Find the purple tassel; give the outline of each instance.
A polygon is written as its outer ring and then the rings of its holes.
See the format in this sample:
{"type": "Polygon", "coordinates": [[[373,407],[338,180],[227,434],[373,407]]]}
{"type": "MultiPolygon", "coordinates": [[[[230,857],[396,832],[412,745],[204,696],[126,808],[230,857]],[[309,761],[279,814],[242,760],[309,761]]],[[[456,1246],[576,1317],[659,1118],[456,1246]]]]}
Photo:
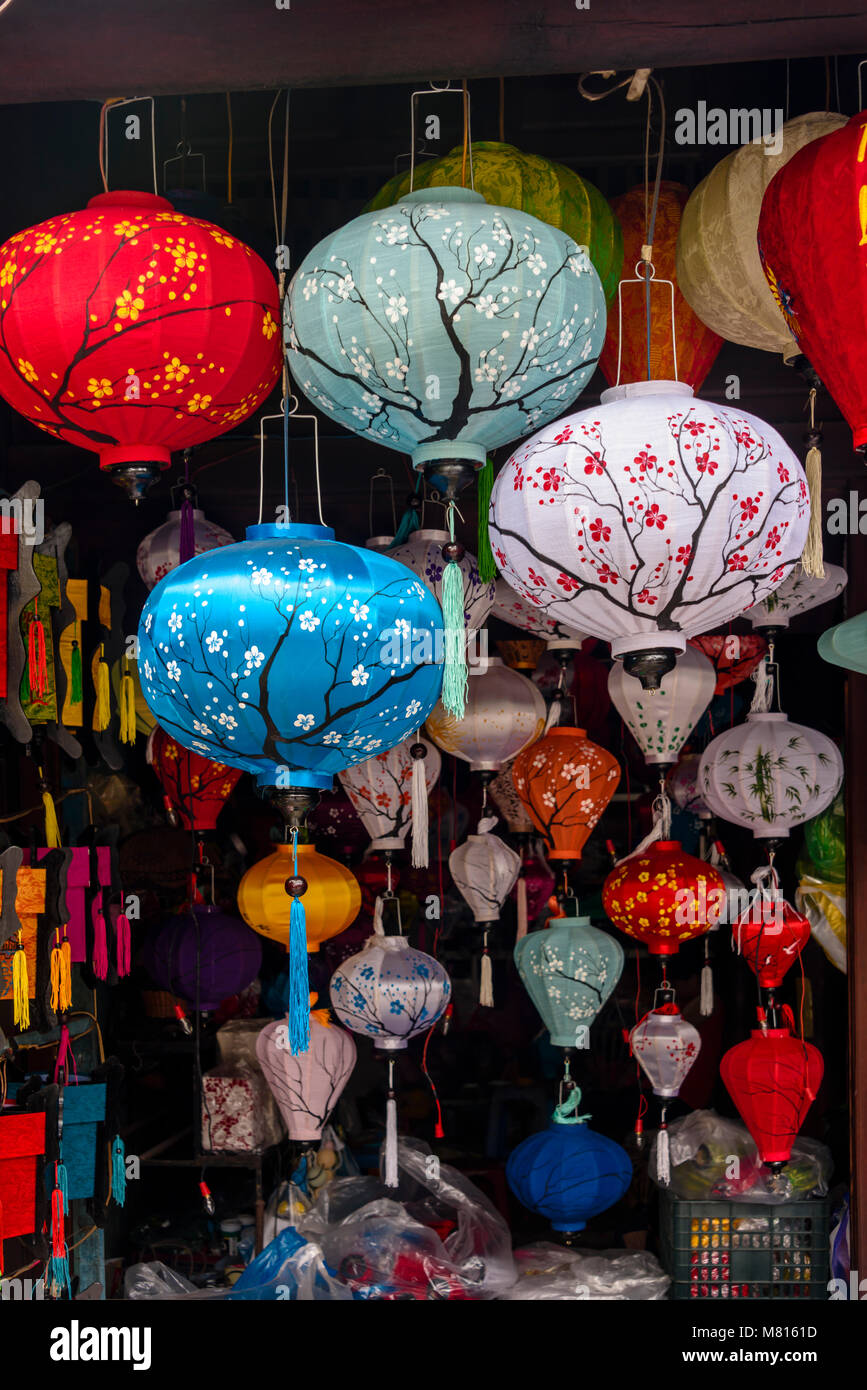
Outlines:
{"type": "Polygon", "coordinates": [[[179,562],[181,565],[195,556],[195,537],[194,510],[192,502],[188,496],[183,499],[181,507],[179,543],[179,562]]]}

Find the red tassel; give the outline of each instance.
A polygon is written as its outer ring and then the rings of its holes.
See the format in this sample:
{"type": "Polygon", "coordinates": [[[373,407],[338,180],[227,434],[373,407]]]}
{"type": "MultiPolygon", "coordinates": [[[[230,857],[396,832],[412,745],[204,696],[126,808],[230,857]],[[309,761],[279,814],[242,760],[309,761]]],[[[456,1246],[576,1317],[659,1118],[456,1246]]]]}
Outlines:
{"type": "Polygon", "coordinates": [[[107,931],[104,914],[97,908],[93,914],[94,935],[93,964],[94,973],[101,981],[107,977],[108,969],[107,931]]]}
{"type": "Polygon", "coordinates": [[[3,1207],[2,1200],[0,1200],[0,1276],[4,1275],[3,1240],[3,1207]]]}
{"type": "Polygon", "coordinates": [[[124,912],[118,916],[116,924],[117,942],[117,975],[122,978],[129,975],[131,962],[131,933],[129,920],[124,912]]]}
{"type": "Polygon", "coordinates": [[[64,1209],[65,1205],[63,1190],[57,1185],[52,1192],[51,1203],[51,1232],[52,1258],[62,1258],[66,1255],[66,1245],[64,1229],[64,1209]]]}
{"type": "Polygon", "coordinates": [[[47,663],[44,625],[38,617],[38,597],[34,602],[34,615],[28,628],[28,679],[31,697],[44,698],[47,686],[47,663]]]}

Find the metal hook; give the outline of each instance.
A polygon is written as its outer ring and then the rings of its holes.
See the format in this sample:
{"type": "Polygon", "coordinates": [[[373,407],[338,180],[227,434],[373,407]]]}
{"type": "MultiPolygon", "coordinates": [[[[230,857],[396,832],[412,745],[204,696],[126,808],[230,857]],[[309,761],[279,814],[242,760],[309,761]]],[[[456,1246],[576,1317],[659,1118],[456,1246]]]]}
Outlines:
{"type": "Polygon", "coordinates": [[[157,177],[156,142],[155,129],[155,101],[153,96],[141,96],[141,97],[125,99],[113,102],[106,108],[105,117],[105,173],[106,187],[109,182],[109,119],[111,115],[123,107],[142,102],[150,103],[151,113],[152,157],[154,195],[159,196],[157,177]]]}
{"type": "Polygon", "coordinates": [[[392,516],[392,537],[396,533],[397,527],[393,477],[383,467],[379,467],[370,480],[369,489],[369,535],[374,536],[373,508],[375,484],[379,481],[385,482],[389,490],[392,516]]]}
{"type": "Polygon", "coordinates": [[[636,262],[634,277],[622,279],[618,284],[618,353],[616,385],[620,385],[623,332],[622,303],[622,289],[625,284],[635,283],[645,286],[648,280],[660,286],[669,285],[671,300],[671,338],[675,381],[679,381],[677,362],[676,329],[675,324],[675,294],[673,281],[666,279],[656,279],[655,268],[651,260],[636,262]],[[642,267],[645,273],[639,274],[642,267]]]}
{"type": "MultiPolygon", "coordinates": [[[[167,189],[166,169],[172,163],[180,161],[186,162],[188,158],[200,159],[202,166],[202,192],[206,191],[206,165],[204,153],[193,151],[188,141],[180,140],[176,147],[176,154],[163,161],[163,191],[167,189]]],[[[181,186],[186,187],[185,180],[181,186]]]]}
{"type": "Polygon", "coordinates": [[[443,88],[430,81],[428,89],[419,90],[411,92],[411,131],[410,182],[409,193],[414,190],[415,153],[416,147],[416,98],[423,96],[452,94],[458,96],[463,100],[466,94],[466,114],[468,158],[470,177],[470,189],[474,191],[474,179],[471,122],[471,97],[468,89],[465,95],[463,88],[453,88],[449,79],[443,88]]]}

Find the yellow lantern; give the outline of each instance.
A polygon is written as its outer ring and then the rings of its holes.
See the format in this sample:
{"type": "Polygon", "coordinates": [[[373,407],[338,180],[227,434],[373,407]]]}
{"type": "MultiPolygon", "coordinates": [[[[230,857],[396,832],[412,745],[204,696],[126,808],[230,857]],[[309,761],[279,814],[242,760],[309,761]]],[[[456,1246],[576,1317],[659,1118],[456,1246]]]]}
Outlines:
{"type": "Polygon", "coordinates": [[[762,142],[748,143],[721,160],[692,193],[683,212],[677,243],[676,272],[678,286],[692,309],[708,328],[732,343],[782,354],[788,360],[800,352],[768,285],[758,252],[757,237],[762,198],[772,178],[804,145],[846,125],[846,117],[835,113],[813,111],[786,122],[779,131],[779,152],[762,142]]]}
{"type": "MultiPolygon", "coordinates": [[[[309,953],[318,952],[322,943],[346,929],[356,919],[361,907],[361,889],[353,874],[341,863],[317,852],[313,845],[298,844],[298,874],[308,882],[303,897],[306,920],[307,948],[309,953]]],[[[291,844],[279,844],[273,853],[252,866],[242,878],[238,892],[240,915],[251,928],[268,939],[278,942],[288,950],[290,938],[290,912],[293,900],[284,884],[294,873],[293,848],[291,844]]]]}

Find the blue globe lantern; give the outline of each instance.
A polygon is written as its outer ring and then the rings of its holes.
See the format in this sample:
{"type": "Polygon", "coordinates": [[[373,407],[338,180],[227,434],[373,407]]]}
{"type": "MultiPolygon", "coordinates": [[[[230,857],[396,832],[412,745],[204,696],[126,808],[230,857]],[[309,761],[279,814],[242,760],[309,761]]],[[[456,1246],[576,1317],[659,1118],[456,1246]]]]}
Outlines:
{"type": "Polygon", "coordinates": [[[589,1128],[586,1123],[589,1117],[576,1114],[582,1093],[576,1086],[555,1110],[550,1127],[528,1138],[514,1150],[507,1161],[506,1177],[512,1191],[525,1207],[547,1218],[556,1231],[570,1234],[583,1230],[589,1219],[612,1206],[626,1193],[632,1178],[632,1164],[625,1150],[615,1142],[589,1128]]]}
{"type": "Polygon", "coordinates": [[[618,941],[593,925],[588,916],[568,916],[552,919],[546,928],[530,933],[515,943],[514,960],[521,979],[550,1034],[553,1045],[566,1048],[579,1048],[587,1046],[587,1030],[614,990],[623,970],[624,952],[618,941]]]}

